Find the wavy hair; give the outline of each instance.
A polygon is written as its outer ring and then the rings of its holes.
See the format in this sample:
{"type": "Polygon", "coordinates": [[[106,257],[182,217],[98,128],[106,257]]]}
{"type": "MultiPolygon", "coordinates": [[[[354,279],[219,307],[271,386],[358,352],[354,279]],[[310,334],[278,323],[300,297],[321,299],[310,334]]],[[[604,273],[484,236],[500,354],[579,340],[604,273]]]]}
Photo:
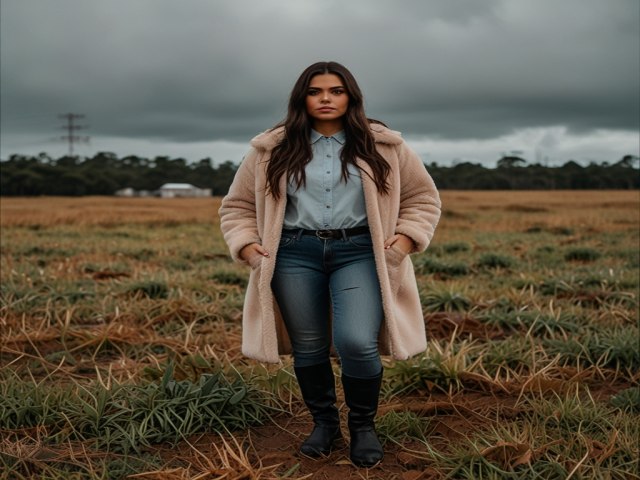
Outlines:
{"type": "Polygon", "coordinates": [[[280,197],[279,180],[284,173],[291,179],[295,180],[298,188],[306,184],[305,167],[312,157],[312,152],[309,140],[313,121],[307,113],[306,100],[309,84],[314,76],[322,74],[335,74],[341,78],[349,99],[347,110],[342,118],[345,135],[345,143],[341,152],[342,178],[346,181],[349,175],[348,164],[356,165],[355,159],[359,158],[368,164],[372,172],[371,177],[380,193],[387,194],[389,189],[387,178],[391,169],[384,158],[377,152],[373,135],[370,129],[370,123],[384,124],[376,120],[367,118],[364,111],[364,101],[362,93],[354,77],[347,68],[336,62],[318,62],[306,68],[296,81],[289,98],[287,117],[272,129],[283,127],[285,133],[281,142],[274,148],[266,171],[267,181],[267,191],[276,198],[280,197]]]}

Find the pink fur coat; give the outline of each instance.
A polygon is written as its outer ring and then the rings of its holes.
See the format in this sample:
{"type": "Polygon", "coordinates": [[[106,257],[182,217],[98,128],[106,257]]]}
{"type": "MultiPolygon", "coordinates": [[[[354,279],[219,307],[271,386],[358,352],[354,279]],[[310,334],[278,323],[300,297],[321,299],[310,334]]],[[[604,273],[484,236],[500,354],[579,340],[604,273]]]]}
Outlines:
{"type": "MultiPolygon", "coordinates": [[[[398,359],[406,359],[426,349],[426,333],[416,280],[410,256],[397,248],[384,249],[385,240],[397,233],[405,234],[415,242],[415,252],[423,252],[430,243],[440,216],[440,198],[434,183],[418,155],[409,148],[399,133],[377,124],[370,124],[377,148],[392,168],[389,178],[390,194],[380,196],[373,181],[366,175],[361,175],[369,226],[372,237],[377,271],[381,288],[385,318],[379,340],[380,353],[398,359]]],[[[275,265],[286,205],[286,180],[284,176],[280,179],[280,199],[265,194],[266,167],[271,151],[283,138],[283,128],[263,132],[251,141],[252,148],[241,163],[228,193],[224,198],[219,212],[223,234],[234,260],[242,262],[238,254],[244,246],[254,242],[261,243],[271,256],[251,259],[251,271],[244,304],[242,324],[243,329],[242,350],[246,356],[264,362],[279,363],[281,354],[291,353],[290,342],[270,285],[275,265]]],[[[360,167],[371,173],[365,162],[357,162],[360,167]]]]}

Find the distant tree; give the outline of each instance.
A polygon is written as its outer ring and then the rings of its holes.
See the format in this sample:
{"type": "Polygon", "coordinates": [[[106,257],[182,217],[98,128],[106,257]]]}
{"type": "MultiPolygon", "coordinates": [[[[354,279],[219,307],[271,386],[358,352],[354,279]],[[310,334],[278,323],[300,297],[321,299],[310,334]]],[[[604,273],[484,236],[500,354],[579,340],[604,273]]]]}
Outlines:
{"type": "Polygon", "coordinates": [[[508,155],[509,156],[504,156],[497,161],[497,168],[511,168],[526,165],[526,160],[520,157],[508,155]]]}
{"type": "Polygon", "coordinates": [[[140,168],[147,168],[149,165],[149,161],[147,158],[130,155],[125,157],[121,159],[122,166],[130,167],[135,169],[140,168]]]}
{"type": "Polygon", "coordinates": [[[79,164],[80,160],[81,159],[77,156],[73,156],[65,155],[57,160],[55,163],[57,166],[64,167],[73,167],[79,164]]]}
{"type": "MultiPolygon", "coordinates": [[[[88,158],[64,156],[56,160],[51,158],[44,152],[34,156],[12,154],[7,161],[0,161],[0,195],[111,195],[118,189],[129,187],[139,190],[156,190],[165,182],[186,182],[202,188],[211,188],[213,195],[226,195],[238,167],[231,159],[215,166],[209,157],[190,164],[183,158],[172,159],[166,156],[158,156],[152,160],[132,155],[120,158],[113,152],[99,152],[88,158]]],[[[490,169],[478,164],[463,161],[447,168],[432,162],[426,167],[439,188],[444,189],[640,189],[639,157],[627,154],[614,164],[591,162],[586,168],[572,160],[559,167],[548,167],[537,164],[522,166],[526,161],[513,153],[502,157],[498,163],[498,168],[490,169]]]]}
{"type": "Polygon", "coordinates": [[[582,166],[573,160],[569,160],[564,164],[561,167],[562,170],[566,170],[573,171],[582,170],[583,168],[582,166]]]}
{"type": "Polygon", "coordinates": [[[225,195],[227,192],[232,182],[238,167],[234,162],[228,160],[218,165],[214,172],[214,177],[212,187],[212,195],[225,195]]]}
{"type": "Polygon", "coordinates": [[[466,188],[476,190],[507,190],[512,189],[512,184],[508,176],[496,174],[490,171],[488,171],[471,177],[466,184],[466,188]]]}
{"type": "Polygon", "coordinates": [[[41,195],[44,187],[44,180],[42,176],[35,172],[27,169],[22,169],[6,175],[3,171],[2,178],[2,195],[13,195],[26,196],[41,195]]]}
{"type": "Polygon", "coordinates": [[[202,159],[195,164],[195,169],[212,169],[213,167],[211,158],[207,157],[207,158],[202,159]]]}
{"type": "Polygon", "coordinates": [[[88,195],[92,193],[90,189],[90,183],[87,178],[82,172],[71,170],[70,169],[62,172],[53,183],[49,186],[47,194],[53,195],[76,196],[88,195]]]}
{"type": "Polygon", "coordinates": [[[615,164],[614,165],[626,168],[635,168],[637,164],[638,166],[640,163],[640,158],[639,156],[631,155],[625,155],[620,161],[615,164]]]}
{"type": "Polygon", "coordinates": [[[37,159],[39,163],[44,163],[49,164],[53,162],[53,160],[46,152],[42,152],[38,154],[37,159]]]}

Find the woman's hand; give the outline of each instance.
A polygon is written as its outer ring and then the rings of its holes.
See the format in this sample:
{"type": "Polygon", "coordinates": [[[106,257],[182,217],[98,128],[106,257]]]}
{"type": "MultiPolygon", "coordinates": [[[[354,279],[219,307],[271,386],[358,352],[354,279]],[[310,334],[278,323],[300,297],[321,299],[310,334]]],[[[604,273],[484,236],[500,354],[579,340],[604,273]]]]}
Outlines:
{"type": "Polygon", "coordinates": [[[253,255],[258,254],[265,257],[269,257],[269,253],[258,243],[254,243],[247,245],[241,249],[239,253],[239,257],[244,261],[249,262],[249,260],[253,255]]]}
{"type": "Polygon", "coordinates": [[[403,234],[395,234],[387,240],[384,244],[384,248],[387,249],[394,245],[401,250],[408,254],[414,251],[415,245],[412,239],[407,236],[403,234]]]}

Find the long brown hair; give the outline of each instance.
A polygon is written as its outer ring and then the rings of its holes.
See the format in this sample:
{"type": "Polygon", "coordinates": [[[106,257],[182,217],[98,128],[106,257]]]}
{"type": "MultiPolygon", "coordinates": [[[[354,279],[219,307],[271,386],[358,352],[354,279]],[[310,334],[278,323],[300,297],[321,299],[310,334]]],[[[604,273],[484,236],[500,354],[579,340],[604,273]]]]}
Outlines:
{"type": "Polygon", "coordinates": [[[373,174],[372,178],[379,192],[384,194],[388,193],[389,186],[387,180],[391,168],[386,161],[376,150],[373,135],[370,129],[370,123],[383,123],[376,120],[368,119],[364,111],[363,95],[354,77],[347,68],[337,62],[318,62],[306,68],[297,80],[290,94],[287,117],[273,129],[284,126],[285,135],[280,143],[273,149],[266,173],[267,177],[267,189],[276,199],[281,195],[278,182],[283,174],[295,179],[298,188],[306,183],[305,166],[313,158],[309,139],[312,123],[306,108],[306,99],[309,85],[312,78],[320,74],[335,74],[341,78],[349,98],[347,110],[343,117],[343,127],[345,134],[345,143],[341,152],[342,178],[346,181],[349,175],[347,167],[349,163],[355,165],[355,158],[361,159],[369,165],[373,174]]]}

